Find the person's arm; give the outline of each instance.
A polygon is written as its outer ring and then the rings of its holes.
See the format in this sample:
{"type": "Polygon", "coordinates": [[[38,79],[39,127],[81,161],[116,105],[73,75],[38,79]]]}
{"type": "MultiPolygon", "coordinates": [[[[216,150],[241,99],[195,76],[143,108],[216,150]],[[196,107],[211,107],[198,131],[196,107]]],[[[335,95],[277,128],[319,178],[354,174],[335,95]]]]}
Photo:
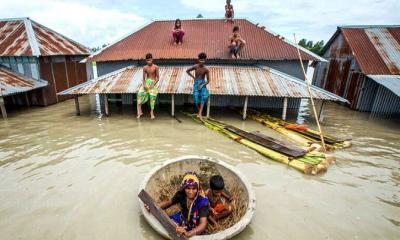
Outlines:
{"type": "Polygon", "coordinates": [[[173,200],[166,200],[168,201],[164,201],[159,204],[159,207],[164,210],[169,208],[170,207],[174,204],[172,201],[173,200]]]}
{"type": "Polygon", "coordinates": [[[199,225],[193,229],[185,233],[185,237],[189,237],[188,238],[193,236],[202,234],[205,230],[207,226],[207,217],[202,217],[201,216],[199,225]]]}
{"type": "Polygon", "coordinates": [[[191,72],[196,69],[196,66],[192,66],[191,68],[187,69],[186,73],[191,77],[194,79],[195,79],[195,77],[191,72]]]}
{"type": "Polygon", "coordinates": [[[147,87],[145,83],[146,75],[146,69],[144,66],[143,71],[143,75],[142,84],[145,90],[146,88],[147,90],[147,87]]]}
{"type": "Polygon", "coordinates": [[[209,69],[207,68],[206,72],[206,76],[207,80],[205,84],[206,85],[208,85],[210,82],[210,78],[209,69]]]}
{"type": "Polygon", "coordinates": [[[155,70],[155,74],[156,76],[155,79],[156,77],[154,84],[153,82],[152,87],[156,86],[157,82],[158,84],[159,78],[159,67],[157,66],[155,70]]]}
{"type": "Polygon", "coordinates": [[[232,196],[225,192],[222,192],[221,195],[230,201],[234,200],[233,199],[233,196],[232,196]]]}

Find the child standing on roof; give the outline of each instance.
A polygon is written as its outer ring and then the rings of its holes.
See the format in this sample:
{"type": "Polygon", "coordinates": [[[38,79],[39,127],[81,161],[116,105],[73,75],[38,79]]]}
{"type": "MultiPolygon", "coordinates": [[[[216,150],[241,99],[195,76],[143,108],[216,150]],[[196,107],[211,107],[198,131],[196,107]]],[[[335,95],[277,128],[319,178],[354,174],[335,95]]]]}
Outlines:
{"type": "Polygon", "coordinates": [[[233,22],[234,14],[233,5],[231,4],[231,0],[226,0],[225,11],[225,22],[228,22],[229,21],[233,23],[234,21],[233,22]]]}
{"type": "Polygon", "coordinates": [[[233,29],[233,33],[231,37],[230,38],[230,44],[229,46],[231,55],[233,59],[239,59],[240,57],[240,52],[243,48],[245,45],[246,41],[240,36],[239,31],[239,26],[234,26],[233,29]]]}
{"type": "Polygon", "coordinates": [[[186,71],[188,75],[194,79],[193,92],[193,99],[195,104],[198,109],[198,113],[197,115],[202,121],[202,112],[205,104],[209,96],[209,92],[206,86],[208,85],[210,81],[209,72],[208,68],[205,66],[205,62],[207,57],[207,55],[203,52],[198,55],[198,64],[197,64],[190,68],[186,71]],[[190,72],[195,71],[195,75],[194,75],[190,72]],[[207,77],[207,81],[205,80],[207,77]]]}
{"type": "Polygon", "coordinates": [[[159,80],[159,67],[153,63],[153,57],[151,53],[146,54],[146,59],[147,65],[143,69],[143,75],[142,84],[137,95],[137,118],[140,118],[143,114],[142,109],[142,105],[148,101],[149,101],[150,105],[150,111],[151,119],[155,119],[154,111],[155,103],[158,92],[156,85],[159,80]]]}
{"type": "Polygon", "coordinates": [[[209,208],[210,214],[208,218],[213,225],[217,227],[218,225],[217,221],[221,219],[225,218],[231,215],[233,210],[234,205],[233,203],[234,197],[224,192],[225,185],[222,176],[218,175],[215,175],[210,178],[210,189],[206,190],[206,195],[210,203],[209,208]],[[232,202],[229,204],[224,204],[223,197],[227,201],[232,202]]]}
{"type": "Polygon", "coordinates": [[[181,25],[181,21],[180,19],[176,19],[174,29],[172,30],[174,45],[178,44],[182,44],[183,42],[183,37],[185,33],[181,25]]]}

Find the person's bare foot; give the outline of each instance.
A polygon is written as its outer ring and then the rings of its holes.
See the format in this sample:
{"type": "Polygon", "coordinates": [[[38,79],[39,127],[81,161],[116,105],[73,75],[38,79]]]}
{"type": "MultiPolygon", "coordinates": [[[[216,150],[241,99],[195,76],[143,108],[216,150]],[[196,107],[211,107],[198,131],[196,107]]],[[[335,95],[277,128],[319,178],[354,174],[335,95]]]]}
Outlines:
{"type": "Polygon", "coordinates": [[[175,42],[172,44],[177,45],[177,43],[175,42]]]}
{"type": "Polygon", "coordinates": [[[182,45],[182,42],[178,42],[178,45],[182,45]]]}
{"type": "Polygon", "coordinates": [[[236,59],[236,58],[235,54],[233,54],[231,55],[232,59],[236,59]]]}
{"type": "Polygon", "coordinates": [[[141,112],[137,114],[137,119],[138,119],[144,114],[141,112]]]}
{"type": "Polygon", "coordinates": [[[154,114],[151,113],[150,115],[152,120],[156,118],[154,114]]]}
{"type": "Polygon", "coordinates": [[[202,115],[198,115],[198,118],[201,120],[199,121],[204,121],[203,116],[202,115]]]}
{"type": "Polygon", "coordinates": [[[240,55],[238,53],[236,56],[237,59],[240,59],[240,55]]]}

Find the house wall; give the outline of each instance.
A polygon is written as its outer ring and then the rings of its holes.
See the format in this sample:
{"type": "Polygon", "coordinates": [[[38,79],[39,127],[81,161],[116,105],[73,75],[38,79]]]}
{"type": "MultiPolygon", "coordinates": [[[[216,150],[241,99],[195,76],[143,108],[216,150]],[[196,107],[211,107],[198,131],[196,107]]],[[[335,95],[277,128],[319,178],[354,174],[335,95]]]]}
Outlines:
{"type": "MultiPolygon", "coordinates": [[[[253,61],[239,62],[239,61],[234,64],[255,65],[264,65],[282,72],[287,74],[304,80],[304,75],[299,61],[253,61]]],[[[128,61],[123,61],[101,62],[96,62],[98,77],[120,69],[128,66],[137,65],[141,66],[145,64],[144,62],[130,60],[128,61]]],[[[195,61],[180,61],[176,60],[172,61],[165,61],[155,60],[155,64],[162,65],[170,65],[174,64],[189,65],[195,64],[195,61]]],[[[220,65],[229,64],[229,62],[225,61],[215,61],[211,60],[206,63],[209,65],[216,64],[220,65]]],[[[304,66],[307,72],[308,65],[308,61],[303,61],[304,66]]]]}
{"type": "Polygon", "coordinates": [[[39,59],[40,77],[48,82],[48,86],[44,90],[44,96],[46,103],[42,102],[43,105],[50,104],[54,104],[72,98],[69,96],[57,96],[56,93],[60,92],[74,86],[87,81],[87,76],[86,65],[82,63],[78,63],[85,57],[83,56],[48,56],[44,57],[40,57],[39,59]]]}
{"type": "Polygon", "coordinates": [[[338,95],[348,100],[349,100],[351,109],[357,109],[358,101],[365,79],[361,73],[358,65],[347,42],[346,42],[342,34],[340,33],[331,44],[323,56],[324,58],[328,60],[328,63],[323,63],[321,62],[317,63],[313,78],[313,84],[338,95]]]}

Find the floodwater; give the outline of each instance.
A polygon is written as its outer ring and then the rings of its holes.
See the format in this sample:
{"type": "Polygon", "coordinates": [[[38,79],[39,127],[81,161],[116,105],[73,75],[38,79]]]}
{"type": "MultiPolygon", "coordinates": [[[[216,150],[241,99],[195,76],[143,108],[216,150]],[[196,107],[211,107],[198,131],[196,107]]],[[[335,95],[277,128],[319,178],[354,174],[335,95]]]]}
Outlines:
{"type": "MultiPolygon", "coordinates": [[[[110,117],[100,118],[90,110],[89,99],[82,98],[81,103],[82,116],[75,116],[74,100],[45,108],[34,108],[10,112],[8,121],[0,121],[0,239],[52,239],[160,239],[139,214],[137,194],[139,186],[146,173],[167,159],[191,155],[200,155],[222,160],[237,167],[251,182],[257,197],[257,208],[252,223],[236,239],[400,239],[400,119],[386,119],[372,118],[368,114],[355,112],[335,104],[326,105],[322,127],[326,132],[353,138],[353,148],[333,152],[338,161],[327,173],[319,176],[306,176],[284,165],[272,161],[247,148],[180,115],[181,123],[169,116],[166,108],[159,110],[156,121],[151,121],[147,115],[140,121],[135,120],[133,109],[112,107],[110,117]]],[[[252,120],[242,121],[235,113],[223,114],[211,109],[214,117],[248,130],[258,130],[276,137],[283,137],[252,120]]],[[[310,117],[290,114],[290,118],[306,123],[310,122],[310,117]]],[[[306,107],[302,114],[309,112],[306,107]]]]}

